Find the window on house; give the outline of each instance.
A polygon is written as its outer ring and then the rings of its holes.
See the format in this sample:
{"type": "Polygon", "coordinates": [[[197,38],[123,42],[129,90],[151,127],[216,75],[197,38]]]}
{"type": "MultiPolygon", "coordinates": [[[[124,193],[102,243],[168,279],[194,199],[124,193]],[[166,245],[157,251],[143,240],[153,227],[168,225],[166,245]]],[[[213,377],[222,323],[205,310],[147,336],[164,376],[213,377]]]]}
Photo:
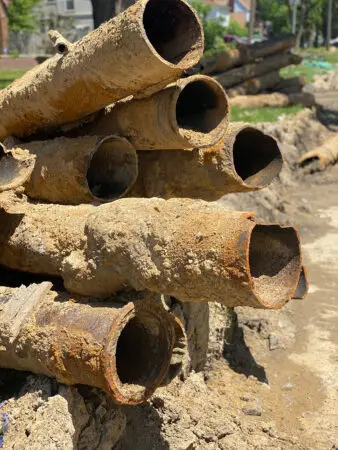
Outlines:
{"type": "Polygon", "coordinates": [[[66,10],[70,11],[73,10],[74,10],[74,0],[66,0],[66,10]]]}

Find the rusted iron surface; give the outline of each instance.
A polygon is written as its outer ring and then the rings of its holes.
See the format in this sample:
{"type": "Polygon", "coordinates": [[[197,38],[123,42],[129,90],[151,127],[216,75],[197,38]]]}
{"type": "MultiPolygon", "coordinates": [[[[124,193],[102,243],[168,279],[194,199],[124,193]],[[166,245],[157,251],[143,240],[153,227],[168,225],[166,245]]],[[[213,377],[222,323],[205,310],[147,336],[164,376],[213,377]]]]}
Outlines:
{"type": "Polygon", "coordinates": [[[108,107],[91,123],[86,124],[80,129],[82,133],[104,135],[115,133],[127,137],[137,150],[180,149],[187,149],[197,147],[204,147],[212,145],[220,139],[229,122],[229,106],[227,97],[222,87],[212,78],[201,75],[197,75],[182,79],[169,85],[164,89],[147,98],[124,101],[108,107]]]}
{"type": "Polygon", "coordinates": [[[0,299],[2,307],[0,314],[0,365],[4,367],[30,371],[54,377],[60,382],[67,384],[85,384],[102,389],[119,404],[137,404],[147,400],[168,375],[168,370],[172,367],[173,349],[178,340],[184,340],[184,336],[176,337],[177,329],[181,327],[179,320],[165,310],[160,302],[152,299],[149,294],[135,294],[133,301],[126,303],[133,295],[123,294],[104,303],[98,303],[93,299],[72,299],[69,294],[50,291],[49,282],[16,289],[0,288],[0,299]]]}
{"type": "Polygon", "coordinates": [[[308,293],[309,288],[308,275],[307,270],[305,266],[302,266],[302,268],[299,279],[296,291],[293,296],[293,299],[299,299],[301,300],[305,298],[308,293]]]}
{"type": "Polygon", "coordinates": [[[28,72],[1,92],[0,107],[0,139],[12,135],[19,137],[30,135],[36,131],[70,122],[75,121],[120,99],[149,89],[153,92],[179,78],[183,71],[195,65],[202,55],[204,46],[202,27],[196,13],[189,4],[182,0],[168,0],[164,2],[153,0],[140,0],[127,10],[102,25],[68,48],[68,52],[55,55],[28,72]]]}
{"type": "Polygon", "coordinates": [[[279,173],[283,165],[283,160],[278,143],[273,137],[265,134],[251,125],[233,123],[229,127],[221,141],[212,147],[204,149],[196,149],[190,152],[178,151],[160,151],[138,152],[139,162],[139,177],[128,195],[138,197],[150,197],[157,196],[165,198],[182,197],[200,198],[211,201],[216,200],[229,193],[236,192],[246,192],[261,189],[269,185],[279,173]]]}
{"type": "Polygon", "coordinates": [[[338,135],[336,134],[323,144],[323,145],[316,149],[308,152],[301,157],[298,162],[299,166],[305,168],[310,169],[310,171],[318,171],[325,170],[329,165],[333,165],[337,163],[338,159],[338,135]]]}
{"type": "Polygon", "coordinates": [[[298,104],[307,107],[315,106],[316,102],[314,95],[310,93],[304,92],[292,93],[288,94],[275,92],[267,94],[247,95],[240,95],[231,99],[231,105],[240,108],[248,108],[252,109],[270,107],[280,107],[298,105],[298,104]]]}
{"type": "Polygon", "coordinates": [[[0,159],[0,174],[5,172],[8,165],[8,154],[11,154],[11,164],[7,174],[7,179],[12,178],[12,185],[19,185],[20,179],[28,196],[35,199],[65,204],[71,204],[88,203],[94,201],[101,202],[113,200],[124,196],[136,180],[138,171],[136,150],[126,139],[115,136],[85,136],[72,139],[62,137],[55,140],[16,144],[13,148],[9,148],[6,156],[0,159]],[[25,168],[25,177],[22,176],[23,170],[23,161],[27,161],[25,168]],[[11,168],[17,166],[16,170],[11,168]]]}
{"type": "Polygon", "coordinates": [[[92,205],[66,206],[58,205],[30,204],[23,201],[11,202],[0,198],[2,227],[0,233],[0,263],[13,269],[62,276],[68,289],[79,294],[103,297],[127,287],[171,295],[182,301],[202,302],[217,301],[229,306],[246,305],[261,308],[281,308],[293,295],[296,289],[301,268],[301,258],[298,235],[294,228],[275,225],[259,225],[252,220],[252,213],[228,211],[216,204],[184,199],[124,199],[96,207],[92,205]]]}

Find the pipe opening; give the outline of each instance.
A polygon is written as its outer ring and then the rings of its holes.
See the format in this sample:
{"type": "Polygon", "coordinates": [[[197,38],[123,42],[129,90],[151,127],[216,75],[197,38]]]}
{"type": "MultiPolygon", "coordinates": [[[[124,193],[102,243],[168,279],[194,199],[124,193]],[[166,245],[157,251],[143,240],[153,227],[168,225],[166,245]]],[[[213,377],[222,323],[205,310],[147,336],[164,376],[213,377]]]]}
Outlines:
{"type": "Polygon", "coordinates": [[[257,129],[249,127],[245,127],[236,135],[233,147],[233,159],[236,172],[246,185],[254,187],[263,187],[269,184],[279,173],[283,165],[283,159],[277,141],[271,136],[265,134],[257,129]]]}
{"type": "Polygon", "coordinates": [[[159,375],[163,375],[163,367],[168,365],[171,357],[169,350],[167,334],[163,326],[152,317],[140,314],[129,321],[121,333],[118,339],[116,351],[116,364],[117,374],[122,384],[126,384],[151,390],[156,386],[159,381],[159,375]]]}
{"type": "Polygon", "coordinates": [[[203,50],[202,45],[202,33],[200,24],[193,10],[186,4],[180,0],[149,0],[146,5],[143,17],[143,23],[146,34],[151,44],[158,54],[164,59],[173,64],[177,64],[181,62],[188,68],[192,62],[199,59],[203,50]]]}
{"type": "Polygon", "coordinates": [[[277,225],[256,225],[253,230],[251,236],[249,250],[249,260],[251,276],[253,277],[254,289],[257,296],[264,305],[269,308],[281,308],[293,295],[298,283],[301,265],[300,247],[296,230],[290,227],[284,228],[277,225]]]}
{"type": "Polygon", "coordinates": [[[223,90],[215,83],[204,80],[196,80],[186,85],[180,94],[177,101],[176,108],[176,117],[177,123],[180,128],[202,133],[209,133],[219,126],[228,113],[228,105],[223,90]]]}
{"type": "Polygon", "coordinates": [[[89,163],[89,167],[87,173],[87,182],[92,195],[101,200],[113,200],[119,198],[125,194],[135,182],[138,172],[136,151],[127,140],[119,138],[108,138],[100,143],[93,154],[89,163]]]}
{"type": "Polygon", "coordinates": [[[34,167],[35,158],[31,156],[24,157],[20,159],[15,157],[10,151],[8,152],[5,151],[3,146],[0,143],[0,192],[16,188],[23,185],[28,179],[31,175],[34,167]]]}

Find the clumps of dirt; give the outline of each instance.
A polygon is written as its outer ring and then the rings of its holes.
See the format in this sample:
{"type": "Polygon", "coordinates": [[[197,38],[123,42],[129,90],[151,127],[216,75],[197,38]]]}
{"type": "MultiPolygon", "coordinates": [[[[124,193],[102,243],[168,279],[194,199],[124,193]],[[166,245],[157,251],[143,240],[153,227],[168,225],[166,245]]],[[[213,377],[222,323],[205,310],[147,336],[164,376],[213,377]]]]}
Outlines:
{"type": "Polygon", "coordinates": [[[319,92],[336,90],[338,85],[338,73],[335,71],[329,71],[324,73],[318,74],[315,75],[313,81],[310,83],[306,85],[305,90],[308,92],[319,92]]]}
{"type": "Polygon", "coordinates": [[[9,392],[9,398],[5,400],[1,411],[7,415],[9,425],[4,437],[4,448],[10,450],[71,450],[75,449],[84,450],[110,450],[120,438],[126,426],[126,417],[121,409],[116,406],[107,396],[95,389],[84,387],[79,388],[60,385],[54,381],[44,376],[36,376],[9,370],[1,370],[2,392],[9,392]],[[16,393],[10,392],[14,384],[16,393]]]}

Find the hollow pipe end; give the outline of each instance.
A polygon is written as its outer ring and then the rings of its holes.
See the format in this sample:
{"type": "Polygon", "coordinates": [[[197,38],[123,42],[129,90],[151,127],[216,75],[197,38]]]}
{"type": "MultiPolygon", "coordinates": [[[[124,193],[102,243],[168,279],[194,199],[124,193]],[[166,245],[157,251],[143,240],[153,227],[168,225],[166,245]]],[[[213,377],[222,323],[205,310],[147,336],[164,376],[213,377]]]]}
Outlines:
{"type": "Polygon", "coordinates": [[[145,41],[152,52],[161,62],[167,66],[177,70],[178,73],[190,68],[197,64],[203,54],[204,48],[204,35],[202,25],[197,13],[188,2],[181,0],[167,0],[164,2],[160,0],[143,0],[141,15],[142,24],[141,29],[145,41]]]}
{"type": "Polygon", "coordinates": [[[252,228],[249,243],[247,249],[247,258],[249,270],[249,283],[255,300],[255,304],[250,306],[268,309],[280,309],[293,297],[298,285],[302,267],[302,262],[299,235],[297,229],[293,227],[284,227],[277,224],[257,224],[252,228]]]}
{"type": "Polygon", "coordinates": [[[250,125],[239,125],[231,127],[226,134],[225,141],[227,146],[232,149],[232,161],[234,171],[243,188],[249,191],[262,189],[268,186],[279,174],[283,167],[284,159],[278,141],[273,137],[250,125]]]}
{"type": "Polygon", "coordinates": [[[129,303],[121,309],[120,317],[111,330],[107,339],[102,357],[102,364],[104,375],[106,392],[113,398],[116,403],[134,405],[145,402],[161,384],[169,370],[172,359],[172,353],[176,338],[175,331],[177,326],[171,314],[165,311],[159,302],[147,300],[142,300],[129,303]]]}
{"type": "Polygon", "coordinates": [[[131,143],[125,138],[118,136],[108,136],[104,137],[97,137],[97,143],[88,160],[88,166],[86,178],[89,192],[95,202],[108,202],[123,197],[129,191],[136,181],[138,174],[138,163],[137,152],[131,143]]]}
{"type": "Polygon", "coordinates": [[[230,107],[228,98],[226,93],[222,86],[214,79],[205,75],[194,75],[187,78],[179,80],[177,84],[178,88],[174,97],[175,119],[175,126],[183,141],[185,141],[185,148],[202,148],[211,146],[217,143],[222,137],[229,123],[229,119],[230,107]]]}
{"type": "Polygon", "coordinates": [[[25,184],[30,177],[33,171],[35,163],[35,157],[30,155],[22,155],[18,158],[12,151],[8,150],[0,143],[0,192],[9,191],[7,190],[15,189],[25,184]]]}

